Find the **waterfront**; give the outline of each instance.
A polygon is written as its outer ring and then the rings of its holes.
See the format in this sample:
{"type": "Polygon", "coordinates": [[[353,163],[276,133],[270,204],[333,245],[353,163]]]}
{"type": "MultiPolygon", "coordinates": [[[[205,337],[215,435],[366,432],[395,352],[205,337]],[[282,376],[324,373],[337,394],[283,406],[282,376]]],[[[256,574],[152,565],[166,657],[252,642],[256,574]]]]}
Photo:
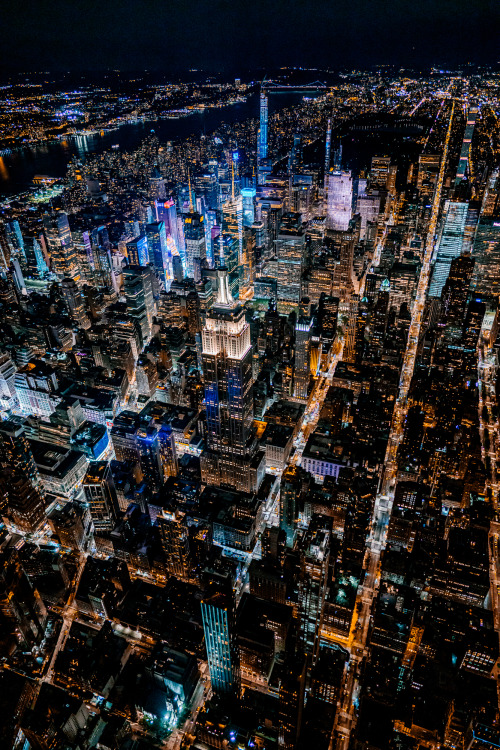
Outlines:
{"type": "MultiPolygon", "coordinates": [[[[229,124],[258,116],[258,94],[253,94],[244,102],[217,108],[208,108],[201,112],[174,119],[128,123],[112,131],[105,131],[87,136],[70,136],[38,145],[29,146],[0,157],[0,194],[5,196],[14,195],[29,188],[35,175],[40,174],[56,177],[64,177],[68,163],[74,155],[83,158],[89,153],[102,153],[117,144],[122,151],[132,150],[138,147],[142,140],[153,132],[157,135],[161,142],[187,137],[193,134],[210,133],[225,123],[229,124]]],[[[270,113],[297,104],[302,100],[303,93],[281,93],[270,96],[270,113]]]]}

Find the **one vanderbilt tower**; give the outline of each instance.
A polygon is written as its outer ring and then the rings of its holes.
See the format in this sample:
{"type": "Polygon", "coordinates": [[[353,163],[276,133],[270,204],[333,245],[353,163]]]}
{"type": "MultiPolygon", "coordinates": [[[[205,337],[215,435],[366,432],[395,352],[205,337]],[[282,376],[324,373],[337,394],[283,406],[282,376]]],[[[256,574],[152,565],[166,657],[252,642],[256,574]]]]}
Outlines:
{"type": "Polygon", "coordinates": [[[245,492],[257,491],[265,469],[263,454],[258,452],[253,422],[252,351],[249,326],[242,306],[233,299],[229,290],[227,269],[223,268],[218,271],[218,294],[216,302],[207,314],[202,336],[202,355],[205,390],[206,424],[206,448],[201,458],[202,481],[207,484],[222,486],[245,492]]]}

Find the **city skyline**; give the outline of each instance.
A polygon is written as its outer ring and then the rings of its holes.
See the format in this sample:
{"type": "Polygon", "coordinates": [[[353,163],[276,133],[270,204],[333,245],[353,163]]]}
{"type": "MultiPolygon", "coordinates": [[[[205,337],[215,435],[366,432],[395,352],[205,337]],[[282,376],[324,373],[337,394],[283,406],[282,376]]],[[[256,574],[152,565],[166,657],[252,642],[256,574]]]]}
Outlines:
{"type": "Polygon", "coordinates": [[[2,747],[17,750],[305,750],[482,750],[500,746],[498,687],[500,657],[500,70],[494,64],[456,69],[355,68],[322,77],[286,69],[261,79],[190,72],[190,80],[142,75],[13,76],[0,91],[0,689],[2,747]]]}

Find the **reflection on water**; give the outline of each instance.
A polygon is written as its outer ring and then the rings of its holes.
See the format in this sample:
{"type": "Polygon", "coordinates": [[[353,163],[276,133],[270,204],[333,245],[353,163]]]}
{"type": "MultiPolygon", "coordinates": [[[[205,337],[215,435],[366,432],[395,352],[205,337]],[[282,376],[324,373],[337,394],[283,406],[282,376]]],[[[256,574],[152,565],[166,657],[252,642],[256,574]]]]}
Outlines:
{"type": "MultiPolygon", "coordinates": [[[[154,131],[162,142],[194,134],[211,133],[223,123],[229,124],[258,116],[258,94],[252,94],[246,102],[215,109],[207,109],[184,118],[151,122],[128,123],[111,132],[104,131],[88,136],[78,136],[31,146],[4,156],[0,166],[0,194],[9,195],[25,190],[29,187],[35,174],[45,174],[56,177],[64,177],[68,163],[73,155],[81,158],[90,153],[99,153],[111,149],[111,145],[118,144],[121,150],[131,150],[137,148],[143,139],[154,131]]],[[[303,99],[301,94],[288,93],[284,95],[270,97],[270,112],[299,103],[303,99]]]]}
{"type": "Polygon", "coordinates": [[[4,159],[4,158],[0,156],[0,180],[4,181],[8,181],[9,179],[9,172],[5,164],[4,159]]]}

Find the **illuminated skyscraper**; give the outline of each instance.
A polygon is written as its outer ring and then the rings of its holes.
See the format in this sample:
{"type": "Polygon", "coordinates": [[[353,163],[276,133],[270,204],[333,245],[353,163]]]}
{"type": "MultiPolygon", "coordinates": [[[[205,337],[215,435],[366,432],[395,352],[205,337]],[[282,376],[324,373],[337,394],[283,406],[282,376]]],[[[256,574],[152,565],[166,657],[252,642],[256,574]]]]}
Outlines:
{"type": "Polygon", "coordinates": [[[11,255],[23,255],[24,243],[18,220],[14,220],[5,222],[5,235],[10,248],[11,255]]]}
{"type": "Polygon", "coordinates": [[[289,159],[289,172],[293,174],[299,171],[301,163],[302,152],[301,145],[301,138],[300,134],[295,134],[293,137],[293,143],[292,148],[290,152],[289,159]]]}
{"type": "Polygon", "coordinates": [[[331,171],[328,176],[328,198],[327,217],[330,228],[344,231],[348,229],[350,220],[352,216],[352,203],[353,185],[351,172],[331,171]]]}
{"type": "Polygon", "coordinates": [[[152,279],[152,271],[149,267],[133,266],[126,267],[123,272],[124,286],[124,295],[126,299],[128,312],[131,318],[136,319],[141,331],[142,341],[142,346],[148,340],[151,334],[151,328],[155,307],[153,296],[152,279]]]}
{"type": "Polygon", "coordinates": [[[306,401],[308,393],[308,388],[310,380],[310,347],[313,319],[309,317],[302,317],[301,315],[295,327],[295,355],[294,370],[293,393],[294,397],[306,401]]]}
{"type": "Polygon", "coordinates": [[[215,266],[218,268],[226,268],[228,273],[228,285],[231,296],[235,299],[239,299],[239,271],[238,240],[229,234],[221,233],[217,239],[215,247],[216,251],[215,260],[215,266]]]}
{"type": "Polygon", "coordinates": [[[182,580],[187,580],[190,575],[190,552],[188,530],[185,514],[177,509],[172,511],[164,510],[157,516],[157,523],[161,541],[165,557],[165,565],[168,574],[176,577],[182,580]]]}
{"type": "Polygon", "coordinates": [[[455,182],[455,188],[457,188],[465,177],[469,164],[471,147],[478,111],[478,107],[471,107],[468,112],[466,125],[456,177],[455,182]]]}
{"type": "Polygon", "coordinates": [[[446,201],[444,209],[444,221],[429,287],[429,297],[440,297],[443,288],[449,274],[452,260],[461,255],[469,204],[456,202],[446,201]]]}
{"type": "Polygon", "coordinates": [[[167,237],[170,236],[174,242],[176,248],[179,249],[178,242],[178,228],[176,206],[174,201],[172,199],[165,201],[155,201],[156,217],[157,221],[164,221],[167,237]]]}
{"type": "Polygon", "coordinates": [[[150,264],[154,269],[164,288],[168,288],[168,281],[172,278],[171,265],[171,259],[169,255],[165,225],[164,221],[157,221],[146,226],[146,233],[150,264]]]}
{"type": "Polygon", "coordinates": [[[100,226],[93,229],[90,233],[91,259],[90,263],[93,270],[93,279],[96,285],[100,287],[112,287],[112,269],[111,244],[106,226],[100,226]]]}
{"type": "Polygon", "coordinates": [[[149,263],[148,242],[146,236],[140,236],[129,240],[126,244],[126,249],[129,265],[134,266],[145,266],[149,263]]]}
{"type": "Polygon", "coordinates": [[[247,187],[241,190],[242,200],[243,204],[242,208],[243,212],[243,227],[251,227],[255,220],[255,205],[256,189],[247,187]]]}
{"type": "Polygon", "coordinates": [[[201,263],[206,260],[206,245],[203,215],[193,212],[189,212],[184,219],[184,233],[186,260],[186,276],[193,278],[198,282],[201,278],[201,263]]]}
{"type": "Polygon", "coordinates": [[[330,169],[331,147],[331,120],[329,117],[327,124],[326,140],[325,151],[324,179],[324,187],[326,192],[327,186],[328,174],[330,169]]]}
{"type": "Polygon", "coordinates": [[[374,156],[371,161],[370,176],[370,186],[373,188],[377,187],[382,189],[386,187],[389,175],[389,171],[391,160],[390,156],[374,156]]]}
{"type": "Polygon", "coordinates": [[[303,652],[310,655],[314,662],[319,649],[322,618],[327,587],[330,552],[330,531],[321,516],[314,516],[307,531],[299,540],[297,548],[300,553],[301,564],[298,585],[298,597],[300,616],[300,640],[303,652]]]}
{"type": "Polygon", "coordinates": [[[15,379],[16,367],[8,354],[0,354],[0,409],[7,411],[14,407],[17,402],[15,383],[15,379]]]}
{"type": "Polygon", "coordinates": [[[58,211],[53,214],[44,216],[43,221],[44,229],[51,266],[51,269],[59,278],[70,277],[76,280],[80,279],[80,274],[77,264],[76,250],[73,241],[67,216],[63,211],[58,211]]]}
{"type": "Polygon", "coordinates": [[[85,329],[89,329],[91,325],[85,309],[85,304],[83,295],[80,289],[74,280],[70,278],[64,278],[61,282],[61,292],[70,315],[80,328],[85,329]]]}
{"type": "Polygon", "coordinates": [[[212,689],[215,694],[224,697],[237,697],[239,693],[239,663],[237,646],[235,640],[234,606],[230,597],[223,594],[215,594],[201,601],[202,616],[208,664],[212,689]]]}
{"type": "Polygon", "coordinates": [[[263,184],[265,180],[265,175],[269,171],[267,163],[268,151],[268,98],[265,90],[261,90],[260,97],[260,124],[258,141],[257,162],[257,168],[258,172],[257,177],[258,184],[263,184]]]}
{"type": "Polygon", "coordinates": [[[117,520],[119,507],[114,482],[109,463],[105,461],[93,461],[89,465],[86,475],[83,480],[83,485],[86,501],[88,504],[95,531],[101,531],[112,530],[117,520]]]}
{"type": "Polygon", "coordinates": [[[149,179],[149,193],[151,201],[164,201],[166,198],[165,184],[162,176],[159,171],[157,166],[155,166],[149,179]]]}
{"type": "Polygon", "coordinates": [[[364,240],[367,236],[367,232],[369,227],[369,223],[376,224],[380,213],[382,197],[381,193],[377,190],[366,193],[358,194],[356,205],[356,212],[360,214],[361,218],[360,239],[364,240]]]}
{"type": "Polygon", "coordinates": [[[288,312],[299,304],[301,293],[301,282],[305,252],[305,237],[302,225],[302,218],[300,214],[294,213],[288,213],[283,216],[276,243],[277,261],[277,289],[278,307],[281,312],[288,312]]]}
{"type": "Polygon", "coordinates": [[[258,153],[259,159],[266,159],[268,154],[268,98],[265,91],[261,89],[260,98],[260,120],[259,143],[259,149],[258,153]]]}
{"type": "Polygon", "coordinates": [[[259,455],[255,455],[255,440],[253,428],[252,353],[249,325],[246,320],[244,308],[234,301],[229,290],[227,270],[219,269],[217,301],[207,314],[202,334],[202,355],[205,390],[206,420],[206,436],[207,450],[201,455],[202,480],[208,484],[225,485],[247,492],[255,490],[260,482],[259,455]]]}
{"type": "Polygon", "coordinates": [[[476,261],[472,285],[475,292],[479,294],[486,294],[498,297],[500,293],[500,212],[493,215],[485,215],[484,209],[477,226],[474,242],[473,255],[476,261]]]}
{"type": "Polygon", "coordinates": [[[26,238],[24,245],[27,265],[26,273],[27,277],[37,277],[41,279],[45,278],[49,271],[42,249],[39,238],[32,236],[26,238]]]}
{"type": "Polygon", "coordinates": [[[146,424],[139,427],[136,434],[136,443],[140,458],[141,469],[150,487],[154,492],[158,492],[163,485],[164,479],[160,448],[159,431],[157,426],[153,424],[146,424]]]}

